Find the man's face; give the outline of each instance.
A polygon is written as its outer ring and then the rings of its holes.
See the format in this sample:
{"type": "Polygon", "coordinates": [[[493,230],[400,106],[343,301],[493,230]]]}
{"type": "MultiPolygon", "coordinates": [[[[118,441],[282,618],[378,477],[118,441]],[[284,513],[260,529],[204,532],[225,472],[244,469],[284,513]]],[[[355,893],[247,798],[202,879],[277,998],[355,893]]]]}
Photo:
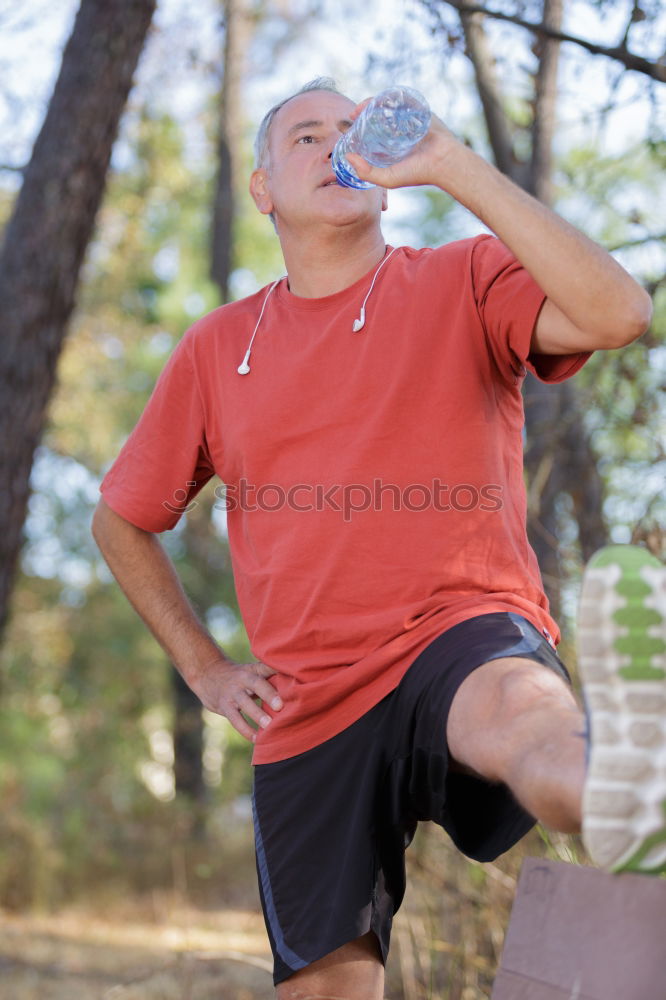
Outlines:
{"type": "Polygon", "coordinates": [[[268,164],[252,173],[251,191],[259,210],[265,214],[274,212],[278,227],[298,228],[314,223],[329,223],[335,225],[347,225],[363,221],[376,222],[379,214],[386,206],[386,191],[379,188],[360,190],[340,187],[335,180],[330,159],[334,144],[352,124],[349,116],[355,105],[351,100],[330,91],[308,91],[293,98],[276,112],[269,131],[268,164]]]}

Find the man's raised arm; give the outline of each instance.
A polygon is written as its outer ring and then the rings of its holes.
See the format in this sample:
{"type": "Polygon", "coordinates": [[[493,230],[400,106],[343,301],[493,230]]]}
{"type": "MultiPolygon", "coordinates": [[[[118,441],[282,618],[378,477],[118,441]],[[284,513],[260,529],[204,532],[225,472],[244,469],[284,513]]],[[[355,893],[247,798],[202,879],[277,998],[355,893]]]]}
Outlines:
{"type": "MultiPolygon", "coordinates": [[[[429,132],[404,160],[388,168],[373,167],[356,154],[349,154],[349,159],[361,178],[387,188],[415,185],[432,184],[447,192],[472,212],[503,241],[547,296],[535,327],[531,347],[533,353],[564,354],[622,347],[639,337],[648,328],[652,314],[650,295],[606,251],[526,192],[459,140],[434,114],[429,132]]],[[[356,118],[366,101],[353,111],[352,118],[356,118]]]]}

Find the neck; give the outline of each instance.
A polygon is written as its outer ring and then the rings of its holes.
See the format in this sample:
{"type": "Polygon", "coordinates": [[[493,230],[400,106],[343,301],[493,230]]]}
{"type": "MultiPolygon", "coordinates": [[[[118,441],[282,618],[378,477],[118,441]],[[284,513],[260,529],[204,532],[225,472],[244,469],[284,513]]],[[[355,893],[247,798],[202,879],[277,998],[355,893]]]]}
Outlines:
{"type": "Polygon", "coordinates": [[[331,233],[298,234],[298,238],[290,238],[290,234],[279,234],[287,271],[290,291],[295,295],[308,298],[318,298],[334,294],[352,285],[382,260],[386,251],[386,243],[378,226],[371,231],[346,233],[338,228],[333,229],[331,233]]]}

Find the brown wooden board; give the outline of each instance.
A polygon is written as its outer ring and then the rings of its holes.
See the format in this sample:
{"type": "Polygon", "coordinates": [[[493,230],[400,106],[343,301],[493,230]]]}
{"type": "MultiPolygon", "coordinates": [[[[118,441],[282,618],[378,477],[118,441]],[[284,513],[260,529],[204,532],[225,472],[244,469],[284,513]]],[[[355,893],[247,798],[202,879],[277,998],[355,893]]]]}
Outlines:
{"type": "Polygon", "coordinates": [[[591,868],[538,859],[526,859],[523,864],[500,965],[492,993],[492,1000],[666,1000],[666,880],[658,877],[625,874],[613,875],[591,868]]]}

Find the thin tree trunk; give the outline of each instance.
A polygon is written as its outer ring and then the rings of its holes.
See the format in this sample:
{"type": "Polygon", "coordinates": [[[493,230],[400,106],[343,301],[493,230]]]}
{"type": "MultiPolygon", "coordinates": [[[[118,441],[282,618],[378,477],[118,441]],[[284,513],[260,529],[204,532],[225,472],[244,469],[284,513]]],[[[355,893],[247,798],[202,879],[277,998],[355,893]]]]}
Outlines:
{"type": "Polygon", "coordinates": [[[587,562],[592,555],[608,541],[608,531],[603,515],[604,485],[598,469],[598,459],[593,450],[589,437],[583,429],[580,415],[583,411],[580,397],[572,383],[563,383],[563,408],[570,416],[566,422],[564,457],[567,469],[566,486],[572,500],[579,533],[579,543],[583,562],[587,562]],[[576,415],[578,419],[571,419],[571,415],[576,415]]]}
{"type": "Polygon", "coordinates": [[[464,33],[467,54],[473,65],[477,89],[482,106],[490,143],[496,167],[523,187],[526,179],[525,167],[515,156],[512,130],[504,109],[503,100],[495,70],[495,61],[484,29],[484,15],[479,13],[467,14],[461,12],[460,17],[464,33]]]}
{"type": "MultiPolygon", "coordinates": [[[[237,169],[242,143],[241,85],[249,22],[241,0],[222,0],[225,28],[223,62],[224,73],[220,101],[218,144],[218,168],[212,208],[210,276],[217,284],[223,304],[229,297],[229,280],[232,264],[237,169]]],[[[206,799],[202,759],[204,726],[201,704],[192,691],[185,685],[174,667],[172,674],[174,717],[173,737],[174,743],[176,792],[194,805],[196,820],[192,833],[202,834],[206,799]]],[[[210,578],[210,549],[221,544],[214,538],[210,507],[201,504],[188,516],[183,536],[187,557],[197,569],[188,589],[200,611],[205,611],[219,599],[221,581],[210,578]]]]}
{"type": "Polygon", "coordinates": [[[557,508],[557,498],[565,486],[567,471],[567,459],[563,449],[563,384],[548,385],[528,374],[523,387],[527,441],[524,458],[528,484],[528,511],[527,524],[529,541],[536,555],[553,617],[558,620],[561,609],[560,517],[557,508]]]}
{"type": "Polygon", "coordinates": [[[242,143],[242,110],[241,89],[244,61],[251,26],[249,17],[242,0],[223,0],[225,27],[224,76],[221,94],[218,141],[218,169],[213,204],[210,274],[212,279],[218,285],[223,303],[228,300],[228,285],[232,262],[233,238],[238,169],[242,143]]]}
{"type": "MultiPolygon", "coordinates": [[[[557,620],[561,609],[561,565],[559,539],[559,517],[556,507],[558,495],[565,486],[565,457],[563,453],[563,406],[564,398],[563,385],[547,385],[528,375],[524,388],[527,436],[525,463],[530,490],[530,501],[528,509],[528,534],[539,564],[553,615],[557,620]]],[[[526,189],[546,205],[552,206],[552,149],[556,124],[557,80],[560,46],[558,42],[541,36],[535,46],[538,56],[533,113],[531,157],[527,174],[526,189]]],[[[562,0],[544,0],[542,19],[556,29],[561,26],[563,11],[562,0]]]]}
{"type": "MultiPolygon", "coordinates": [[[[182,538],[185,550],[185,557],[180,571],[188,593],[199,613],[203,615],[215,604],[225,604],[235,608],[235,593],[227,542],[216,536],[212,519],[212,509],[214,498],[209,495],[200,497],[195,508],[186,514],[182,538]]],[[[204,835],[208,797],[203,768],[204,728],[202,704],[173,666],[171,672],[172,702],[174,715],[173,730],[175,786],[177,796],[187,799],[191,821],[190,833],[195,836],[204,835]]]]}
{"type": "MultiPolygon", "coordinates": [[[[535,92],[531,156],[528,189],[533,195],[545,204],[551,206],[553,199],[552,177],[553,163],[553,144],[556,125],[557,93],[557,81],[560,52],[560,43],[550,38],[540,37],[536,45],[539,58],[539,64],[535,82],[535,92]]],[[[563,13],[563,0],[544,0],[543,21],[550,27],[557,30],[561,28],[563,13]]]]}
{"type": "Polygon", "coordinates": [[[47,404],[54,384],[57,362],[76,295],[83,257],[93,231],[95,217],[102,199],[111,152],[136,67],[152,18],[156,0],[82,0],[70,38],[65,48],[60,73],[18,197],[6,229],[0,257],[0,300],[3,304],[3,349],[0,355],[0,613],[0,631],[6,622],[11,588],[21,545],[33,456],[42,431],[47,404]]]}
{"type": "MultiPolygon", "coordinates": [[[[524,397],[528,445],[525,455],[525,465],[528,481],[528,534],[537,558],[553,615],[557,619],[560,609],[560,574],[556,499],[562,484],[558,454],[561,405],[557,387],[545,385],[529,375],[525,384],[524,397]]],[[[484,27],[484,15],[460,13],[468,55],[472,63],[496,165],[522,187],[545,194],[549,193],[549,180],[542,173],[551,169],[550,157],[556,90],[557,54],[550,54],[546,64],[540,61],[536,85],[534,116],[535,125],[539,114],[545,114],[544,126],[535,127],[535,140],[538,144],[529,164],[520,162],[514,154],[512,129],[506,115],[499,83],[493,68],[494,62],[484,27]]]]}
{"type": "MultiPolygon", "coordinates": [[[[557,385],[547,385],[528,375],[524,388],[527,441],[525,462],[528,484],[528,534],[539,564],[553,615],[557,620],[561,611],[561,592],[560,528],[562,513],[558,508],[558,500],[563,493],[570,494],[578,527],[581,552],[584,560],[606,541],[606,532],[602,514],[603,486],[595,457],[581,420],[574,418],[583,411],[576,388],[568,382],[557,385]]],[[[552,205],[552,150],[556,125],[557,83],[560,44],[556,37],[562,25],[563,0],[544,0],[542,22],[553,30],[554,36],[541,35],[535,45],[539,61],[535,82],[531,155],[529,163],[523,163],[515,156],[512,128],[504,110],[504,103],[484,25],[485,16],[482,12],[468,13],[459,10],[468,56],[472,64],[496,166],[545,204],[552,205]]]]}
{"type": "MultiPolygon", "coordinates": [[[[560,515],[556,508],[558,496],[564,491],[570,495],[578,528],[581,553],[584,561],[605,542],[607,535],[602,515],[603,487],[597,463],[580,416],[583,409],[575,383],[567,382],[550,387],[529,376],[525,386],[526,420],[528,435],[525,463],[529,482],[538,482],[539,469],[547,462],[551,468],[550,477],[543,490],[538,508],[532,507],[528,521],[530,540],[535,551],[545,580],[553,614],[558,617],[560,613],[562,572],[560,547],[558,543],[560,515]]],[[[557,81],[560,43],[556,38],[541,36],[537,43],[539,66],[535,82],[535,100],[528,190],[545,204],[552,205],[553,142],[556,127],[557,81]]],[[[563,0],[544,0],[543,22],[556,33],[561,29],[563,15],[563,0]]]]}
{"type": "Polygon", "coordinates": [[[173,734],[175,791],[178,797],[186,796],[190,808],[188,831],[193,837],[201,837],[205,831],[205,817],[207,798],[203,769],[204,734],[201,704],[177,671],[174,668],[171,672],[173,699],[174,717],[173,734]]]}

